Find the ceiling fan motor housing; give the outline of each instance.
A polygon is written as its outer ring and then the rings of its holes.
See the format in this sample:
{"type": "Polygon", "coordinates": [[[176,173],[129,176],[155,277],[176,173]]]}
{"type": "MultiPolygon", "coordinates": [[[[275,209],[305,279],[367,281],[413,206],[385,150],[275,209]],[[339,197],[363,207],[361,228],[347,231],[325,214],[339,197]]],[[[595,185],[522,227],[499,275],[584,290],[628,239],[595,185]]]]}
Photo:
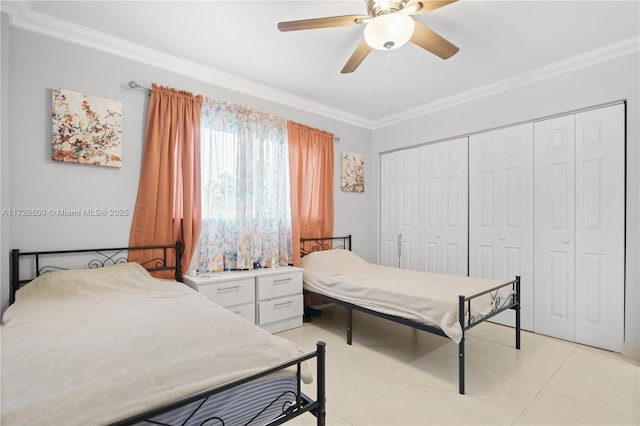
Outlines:
{"type": "Polygon", "coordinates": [[[369,16],[374,17],[378,16],[385,13],[396,12],[404,8],[409,1],[410,0],[365,0],[369,16]]]}

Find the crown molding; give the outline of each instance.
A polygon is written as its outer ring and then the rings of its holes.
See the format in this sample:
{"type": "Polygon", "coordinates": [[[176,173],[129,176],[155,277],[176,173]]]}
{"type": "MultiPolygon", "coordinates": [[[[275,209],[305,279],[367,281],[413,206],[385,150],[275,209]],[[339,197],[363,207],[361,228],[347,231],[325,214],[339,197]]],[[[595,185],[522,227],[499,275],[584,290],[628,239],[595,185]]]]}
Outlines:
{"type": "Polygon", "coordinates": [[[636,36],[581,54],[571,57],[519,74],[451,96],[402,112],[387,117],[376,122],[374,129],[398,123],[414,118],[465,103],[513,89],[579,69],[627,55],[640,52],[640,36],[636,36]]]}
{"type": "Polygon", "coordinates": [[[280,90],[229,74],[201,64],[183,59],[97,31],[31,10],[30,1],[20,1],[6,2],[0,1],[0,11],[7,14],[13,26],[46,36],[59,39],[112,54],[189,77],[200,81],[297,109],[316,114],[369,129],[373,128],[375,122],[280,90]]]}
{"type": "Polygon", "coordinates": [[[0,11],[8,15],[12,25],[26,30],[88,47],[166,70],[214,85],[267,100],[279,104],[312,113],[371,130],[383,127],[496,94],[579,69],[640,51],[640,36],[633,37],[495,82],[482,86],[376,120],[372,120],[320,104],[295,95],[174,56],[37,12],[31,9],[30,1],[0,1],[0,11]]]}

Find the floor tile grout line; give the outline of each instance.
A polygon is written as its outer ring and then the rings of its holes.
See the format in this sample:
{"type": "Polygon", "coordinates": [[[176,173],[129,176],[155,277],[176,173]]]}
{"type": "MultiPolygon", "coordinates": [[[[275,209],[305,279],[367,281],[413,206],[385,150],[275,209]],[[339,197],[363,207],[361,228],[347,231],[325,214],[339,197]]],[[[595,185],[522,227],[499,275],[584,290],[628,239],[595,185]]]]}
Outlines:
{"type": "Polygon", "coordinates": [[[576,348],[572,348],[571,352],[570,352],[562,363],[549,378],[536,394],[529,402],[526,407],[524,407],[520,413],[516,418],[511,424],[512,425],[516,424],[517,422],[538,398],[543,391],[551,392],[558,394],[548,389],[547,390],[547,386],[553,378],[568,361],[571,355],[575,352],[576,348]]]}

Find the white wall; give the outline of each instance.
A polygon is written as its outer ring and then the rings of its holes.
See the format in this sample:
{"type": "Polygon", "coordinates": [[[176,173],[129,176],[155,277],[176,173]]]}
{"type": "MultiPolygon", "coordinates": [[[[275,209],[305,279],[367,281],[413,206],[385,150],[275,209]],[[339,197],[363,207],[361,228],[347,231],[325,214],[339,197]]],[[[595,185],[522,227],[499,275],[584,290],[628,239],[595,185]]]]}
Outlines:
{"type": "MultiPolygon", "coordinates": [[[[340,156],[342,149],[364,153],[367,164],[371,161],[370,141],[372,132],[366,129],[229,90],[96,50],[56,39],[49,38],[11,26],[3,25],[2,42],[3,67],[8,56],[9,108],[3,108],[2,124],[3,198],[13,208],[74,209],[116,208],[134,210],[142,155],[148,96],[144,91],[128,89],[127,82],[132,80],[149,85],[153,82],[254,108],[334,133],[342,139],[335,147],[335,232],[354,234],[354,250],[371,261],[376,257],[370,234],[372,223],[370,218],[371,192],[360,194],[340,193],[340,156]],[[121,101],[123,105],[123,160],[121,168],[114,168],[55,162],[50,159],[51,129],[51,88],[59,87],[121,101]],[[5,191],[5,172],[8,176],[9,189],[5,191]],[[5,166],[5,147],[9,152],[5,166]],[[8,123],[8,134],[4,133],[8,123]]],[[[9,247],[25,250],[89,248],[127,245],[132,217],[122,217],[11,217],[8,221],[11,231],[10,235],[2,234],[2,257],[4,263],[9,247]]],[[[9,270],[3,267],[1,271],[3,308],[7,306],[9,270]]]]}
{"type": "MultiPolygon", "coordinates": [[[[640,175],[638,170],[640,163],[640,132],[639,128],[640,114],[640,63],[640,56],[637,52],[628,55],[489,96],[374,130],[372,151],[374,170],[373,182],[374,206],[379,206],[379,154],[386,151],[440,140],[563,113],[620,100],[627,100],[627,170],[626,283],[625,341],[627,349],[633,352],[640,348],[640,246],[640,175]]],[[[379,233],[379,216],[374,221],[377,241],[379,233]]]]}
{"type": "MultiPolygon", "coordinates": [[[[0,211],[9,208],[9,172],[8,133],[8,104],[9,100],[8,95],[8,63],[9,27],[7,18],[4,14],[0,14],[0,21],[0,115],[0,211]]],[[[8,281],[9,267],[9,258],[8,254],[10,249],[9,242],[9,217],[3,214],[0,218],[0,277],[6,277],[8,281]]],[[[4,311],[6,302],[8,299],[8,287],[3,284],[0,288],[1,311],[4,311]]]]}

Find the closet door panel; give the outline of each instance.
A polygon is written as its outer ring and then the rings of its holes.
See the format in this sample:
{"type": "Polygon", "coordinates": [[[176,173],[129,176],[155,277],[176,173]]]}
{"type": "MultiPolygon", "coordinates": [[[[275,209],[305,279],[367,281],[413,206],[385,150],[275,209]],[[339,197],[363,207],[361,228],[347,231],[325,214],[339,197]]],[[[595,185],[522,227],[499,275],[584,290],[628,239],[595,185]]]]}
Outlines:
{"type": "Polygon", "coordinates": [[[381,155],[381,162],[380,166],[381,174],[381,230],[380,253],[380,260],[381,264],[389,266],[398,266],[397,250],[398,252],[397,241],[398,217],[399,209],[397,208],[398,202],[396,195],[399,190],[399,159],[396,153],[381,155]]]}
{"type": "Polygon", "coordinates": [[[467,198],[468,172],[467,138],[440,142],[420,147],[420,262],[419,269],[431,272],[467,275],[467,244],[468,240],[467,219],[467,198]]]}
{"type": "Polygon", "coordinates": [[[412,269],[416,269],[418,262],[418,204],[418,160],[419,150],[415,148],[382,155],[381,160],[381,245],[380,262],[384,265],[412,269]]]}
{"type": "MultiPolygon", "coordinates": [[[[422,222],[421,230],[427,237],[421,236],[420,240],[421,258],[420,270],[433,271],[439,271],[440,253],[440,248],[437,242],[438,227],[441,220],[440,207],[441,192],[440,187],[440,178],[434,173],[434,169],[430,167],[426,171],[421,168],[421,177],[425,172],[428,173],[423,183],[420,201],[421,208],[422,222]]],[[[433,152],[426,161],[430,164],[437,162],[437,152],[433,152]]]]}
{"type": "Polygon", "coordinates": [[[496,259],[496,247],[494,246],[481,245],[478,249],[478,262],[471,269],[473,271],[470,275],[479,277],[488,278],[495,276],[498,272],[496,266],[497,266],[496,259]]]}
{"type": "Polygon", "coordinates": [[[390,240],[386,240],[382,242],[381,249],[381,264],[388,266],[399,267],[399,263],[397,241],[390,240]]]}
{"type": "Polygon", "coordinates": [[[422,243],[423,248],[425,251],[426,267],[426,271],[437,271],[439,268],[439,249],[438,244],[434,243],[430,243],[422,243]]]}
{"type": "Polygon", "coordinates": [[[417,258],[418,256],[418,251],[415,246],[419,243],[417,237],[416,239],[416,234],[410,233],[401,233],[401,245],[400,268],[405,269],[411,269],[415,270],[419,267],[416,266],[419,262],[417,258]]]}
{"type": "Polygon", "coordinates": [[[535,206],[534,211],[536,236],[535,241],[535,332],[570,340],[575,340],[574,283],[574,251],[575,243],[574,220],[574,158],[575,120],[573,115],[542,121],[534,124],[535,140],[534,145],[536,186],[534,194],[535,206]]]}
{"type": "MultiPolygon", "coordinates": [[[[531,122],[519,125],[471,136],[469,142],[469,275],[506,281],[514,279],[516,275],[521,276],[522,328],[531,330],[533,326],[533,144],[533,127],[531,122]]],[[[497,322],[510,325],[515,325],[513,312],[507,312],[496,317],[497,322]]]]}
{"type": "Polygon", "coordinates": [[[461,259],[462,257],[466,259],[467,256],[465,256],[467,249],[466,244],[464,247],[459,244],[445,244],[444,249],[444,273],[448,274],[459,275],[467,275],[460,271],[467,270],[467,265],[465,260],[461,259]]]}
{"type": "Polygon", "coordinates": [[[439,238],[441,230],[443,193],[441,172],[444,161],[444,155],[438,144],[434,144],[420,148],[420,195],[419,199],[420,205],[420,262],[419,269],[424,271],[442,273],[443,269],[442,264],[442,245],[439,238]]]}
{"type": "Polygon", "coordinates": [[[419,204],[418,196],[419,170],[418,160],[419,152],[417,148],[405,150],[397,152],[400,159],[400,179],[402,187],[402,199],[399,200],[398,205],[401,211],[402,221],[399,231],[400,235],[401,259],[400,267],[404,269],[417,269],[419,262],[419,252],[418,248],[419,240],[418,236],[419,232],[418,212],[419,204]]]}
{"type": "Polygon", "coordinates": [[[536,265],[536,300],[535,331],[561,338],[620,352],[623,339],[624,291],[624,181],[624,105],[616,105],[538,122],[535,128],[535,165],[536,187],[535,191],[536,265]]]}
{"type": "Polygon", "coordinates": [[[444,178],[442,230],[441,238],[443,242],[443,257],[444,273],[462,275],[468,275],[468,138],[461,138],[451,141],[444,142],[444,148],[446,155],[446,162],[443,174],[444,178]]]}
{"type": "Polygon", "coordinates": [[[623,339],[624,321],[624,243],[625,203],[624,184],[625,180],[624,137],[624,105],[616,105],[576,114],[576,238],[576,341],[620,352],[623,339]]]}

